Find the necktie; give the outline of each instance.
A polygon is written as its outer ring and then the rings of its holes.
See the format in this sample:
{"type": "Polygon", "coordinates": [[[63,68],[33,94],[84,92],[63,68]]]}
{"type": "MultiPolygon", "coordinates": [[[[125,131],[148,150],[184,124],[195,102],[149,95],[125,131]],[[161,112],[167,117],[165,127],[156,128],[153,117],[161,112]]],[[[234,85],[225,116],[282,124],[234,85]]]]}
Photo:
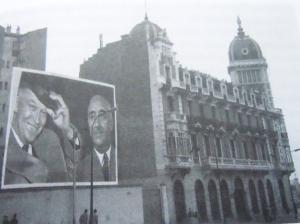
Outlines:
{"type": "Polygon", "coordinates": [[[104,153],[103,158],[103,172],[104,180],[107,181],[109,180],[109,162],[108,157],[106,153],[104,153]]]}
{"type": "Polygon", "coordinates": [[[22,148],[22,150],[23,150],[28,153],[29,149],[29,145],[28,144],[24,144],[22,148]]]}

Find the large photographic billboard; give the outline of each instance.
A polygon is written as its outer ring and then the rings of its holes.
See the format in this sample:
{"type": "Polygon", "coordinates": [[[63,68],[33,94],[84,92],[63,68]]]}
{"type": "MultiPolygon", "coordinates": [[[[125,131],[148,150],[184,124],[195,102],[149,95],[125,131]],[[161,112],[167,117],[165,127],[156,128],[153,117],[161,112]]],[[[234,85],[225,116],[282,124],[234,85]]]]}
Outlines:
{"type": "Polygon", "coordinates": [[[9,104],[9,111],[1,183],[2,189],[15,188],[58,186],[72,185],[74,174],[78,185],[84,185],[89,184],[92,172],[94,185],[118,184],[117,159],[117,142],[115,89],[113,85],[81,79],[77,79],[39,71],[18,68],[14,68],[13,72],[9,104]]]}

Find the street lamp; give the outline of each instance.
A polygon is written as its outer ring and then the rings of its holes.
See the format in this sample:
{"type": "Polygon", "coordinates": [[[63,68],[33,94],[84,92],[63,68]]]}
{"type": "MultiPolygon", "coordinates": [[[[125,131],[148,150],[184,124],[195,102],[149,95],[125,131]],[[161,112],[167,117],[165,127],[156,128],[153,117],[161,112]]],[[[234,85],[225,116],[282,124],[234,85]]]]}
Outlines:
{"type": "MultiPolygon", "coordinates": [[[[93,150],[94,150],[92,146],[91,149],[91,164],[90,169],[91,167],[90,173],[91,177],[90,175],[90,218],[89,223],[92,224],[93,224],[93,209],[94,211],[93,206],[93,150]]],[[[94,126],[99,117],[103,115],[103,113],[99,113],[95,118],[91,126],[91,130],[92,140],[93,138],[93,132],[94,126]]]]}

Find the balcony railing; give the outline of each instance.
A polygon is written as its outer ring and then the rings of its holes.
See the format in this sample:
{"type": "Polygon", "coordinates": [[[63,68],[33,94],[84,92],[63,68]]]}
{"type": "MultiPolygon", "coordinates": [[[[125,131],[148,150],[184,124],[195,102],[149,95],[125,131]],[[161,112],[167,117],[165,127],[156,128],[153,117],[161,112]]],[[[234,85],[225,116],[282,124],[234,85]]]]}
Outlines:
{"type": "Polygon", "coordinates": [[[181,114],[172,112],[170,113],[166,113],[166,121],[171,122],[173,121],[174,123],[174,121],[179,122],[187,122],[187,118],[185,114],[181,114]]]}
{"type": "Polygon", "coordinates": [[[195,85],[191,85],[191,92],[198,92],[198,87],[195,85]]]}
{"type": "Polygon", "coordinates": [[[191,167],[192,163],[192,156],[188,155],[168,155],[164,156],[168,159],[168,165],[169,167],[180,168],[186,168],[191,167]]]}
{"type": "Polygon", "coordinates": [[[273,168],[272,164],[266,161],[261,160],[241,159],[225,158],[221,157],[215,158],[217,157],[209,156],[211,157],[203,158],[202,160],[202,164],[207,167],[214,169],[228,169],[249,170],[269,170],[273,168]]]}

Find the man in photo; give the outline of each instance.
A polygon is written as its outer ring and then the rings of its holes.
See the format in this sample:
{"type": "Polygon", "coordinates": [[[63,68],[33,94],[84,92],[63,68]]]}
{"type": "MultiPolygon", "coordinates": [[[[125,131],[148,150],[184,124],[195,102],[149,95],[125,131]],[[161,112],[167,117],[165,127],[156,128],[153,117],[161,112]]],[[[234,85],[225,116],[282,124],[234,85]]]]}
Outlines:
{"type": "MultiPolygon", "coordinates": [[[[32,86],[25,82],[21,83],[18,92],[14,111],[10,136],[7,151],[7,157],[4,184],[44,183],[64,182],[68,180],[68,176],[64,152],[60,140],[54,131],[45,128],[47,117],[51,117],[52,121],[68,140],[74,141],[74,130],[70,122],[70,117],[68,109],[61,96],[54,92],[48,92],[40,87],[32,86]],[[42,102],[43,98],[48,98],[48,101],[52,101],[57,106],[53,109],[49,108],[42,102]]],[[[66,145],[65,150],[73,150],[70,142],[66,145]]]]}
{"type": "Polygon", "coordinates": [[[87,119],[88,123],[89,131],[92,143],[92,147],[88,149],[86,156],[79,162],[77,169],[77,180],[85,182],[90,181],[91,173],[91,161],[93,157],[93,180],[101,182],[104,181],[116,181],[116,158],[114,142],[114,118],[113,114],[115,110],[107,100],[103,96],[99,95],[95,95],[90,99],[88,107],[87,119]]]}

